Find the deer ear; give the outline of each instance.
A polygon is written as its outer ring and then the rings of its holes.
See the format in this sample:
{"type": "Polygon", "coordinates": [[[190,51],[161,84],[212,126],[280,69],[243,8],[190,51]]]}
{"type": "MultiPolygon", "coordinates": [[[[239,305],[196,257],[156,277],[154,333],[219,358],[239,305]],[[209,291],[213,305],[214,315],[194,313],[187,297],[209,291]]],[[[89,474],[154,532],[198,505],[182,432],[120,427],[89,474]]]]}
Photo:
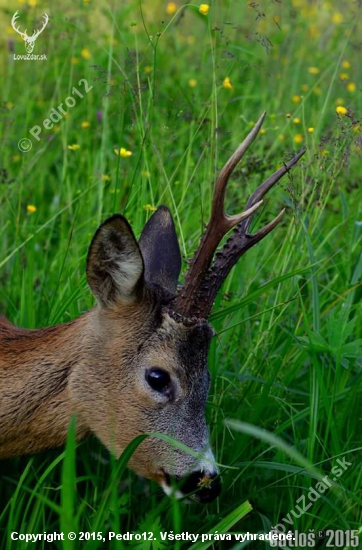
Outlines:
{"type": "Polygon", "coordinates": [[[145,281],[152,286],[161,287],[161,289],[173,295],[176,293],[177,283],[181,267],[181,256],[174,224],[170,211],[164,206],[160,206],[148,221],[145,226],[139,241],[139,245],[143,256],[145,267],[145,281]]]}
{"type": "Polygon", "coordinates": [[[142,284],[144,267],[141,252],[130,226],[124,217],[120,215],[114,215],[103,223],[95,233],[88,252],[86,272],[88,284],[99,302],[106,307],[120,301],[131,301],[136,300],[142,284]]]}

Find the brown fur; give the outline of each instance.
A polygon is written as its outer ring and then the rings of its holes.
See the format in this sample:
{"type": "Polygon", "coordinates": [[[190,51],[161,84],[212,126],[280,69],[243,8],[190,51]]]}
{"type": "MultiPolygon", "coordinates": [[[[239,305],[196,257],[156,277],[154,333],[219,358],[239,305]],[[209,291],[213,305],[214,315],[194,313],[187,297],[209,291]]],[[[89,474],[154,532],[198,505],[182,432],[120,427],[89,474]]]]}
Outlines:
{"type": "MultiPolygon", "coordinates": [[[[0,458],[38,452],[65,444],[71,415],[76,415],[76,435],[79,440],[91,433],[95,434],[111,452],[118,456],[135,436],[143,433],[161,432],[175,438],[195,451],[201,453],[208,449],[208,435],[204,414],[209,384],[209,375],[206,361],[212,330],[206,322],[186,323],[175,321],[165,308],[163,291],[153,289],[142,279],[143,264],[139,249],[128,225],[122,217],[113,217],[100,227],[92,242],[87,265],[88,281],[99,302],[96,307],[72,322],[54,327],[35,330],[24,330],[11,325],[4,317],[0,323],[0,458]],[[171,381],[170,393],[166,396],[156,392],[146,381],[146,373],[154,367],[167,371],[171,381]]],[[[181,477],[195,468],[195,457],[153,437],[148,437],[133,455],[130,465],[138,473],[162,483],[166,478],[165,473],[181,477]]]]}
{"type": "MultiPolygon", "coordinates": [[[[3,318],[0,324],[0,458],[32,453],[63,445],[66,439],[70,418],[75,412],[77,417],[77,438],[82,439],[90,433],[96,434],[106,446],[118,456],[129,442],[137,435],[150,431],[159,431],[177,438],[201,453],[207,442],[205,434],[200,445],[195,446],[202,431],[206,429],[203,414],[208,386],[208,373],[206,367],[206,354],[212,332],[208,325],[202,324],[197,328],[177,323],[158,306],[144,302],[134,305],[124,305],[121,311],[114,310],[106,311],[96,308],[71,323],[38,330],[24,330],[15,327],[3,318]],[[170,372],[179,383],[172,405],[164,407],[149,396],[142,383],[142,376],[137,365],[141,358],[149,366],[158,366],[170,372]],[[202,422],[185,439],[183,419],[194,415],[194,423],[202,422]],[[194,352],[189,365],[184,356],[188,349],[194,352]],[[206,346],[200,355],[198,344],[204,340],[206,346]],[[136,342],[133,336],[134,330],[139,335],[136,342]],[[191,405],[184,404],[191,399],[191,405]]],[[[148,438],[134,456],[130,464],[140,474],[159,480],[161,470],[169,463],[170,450],[167,445],[154,438],[148,438]]],[[[187,454],[182,463],[191,465],[192,457],[187,454]]],[[[175,464],[180,450],[173,449],[175,464]]],[[[174,463],[167,470],[176,469],[174,463]]]]}
{"type": "MultiPolygon", "coordinates": [[[[4,317],[0,324],[0,394],[1,412],[0,457],[8,457],[28,453],[33,453],[62,445],[65,441],[70,418],[75,411],[70,401],[68,384],[71,371],[80,359],[80,352],[76,345],[77,332],[81,324],[85,321],[84,317],[75,322],[60,326],[37,330],[25,330],[14,327],[4,317]],[[67,349],[67,358],[63,356],[67,349]]],[[[84,436],[89,430],[78,422],[77,429],[78,438],[84,436]]]]}

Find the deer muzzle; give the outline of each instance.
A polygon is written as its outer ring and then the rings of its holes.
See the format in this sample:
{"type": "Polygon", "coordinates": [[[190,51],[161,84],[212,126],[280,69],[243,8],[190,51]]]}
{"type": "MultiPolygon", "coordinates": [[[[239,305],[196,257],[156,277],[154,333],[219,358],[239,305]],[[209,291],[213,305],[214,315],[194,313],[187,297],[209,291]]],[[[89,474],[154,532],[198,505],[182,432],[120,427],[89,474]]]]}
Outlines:
{"type": "Polygon", "coordinates": [[[173,496],[179,499],[189,496],[194,500],[201,503],[209,503],[216,499],[221,494],[221,482],[219,473],[211,450],[209,449],[206,453],[204,459],[196,463],[194,469],[184,476],[176,475],[170,475],[162,469],[162,478],[161,485],[163,489],[168,496],[173,496]]]}
{"type": "Polygon", "coordinates": [[[177,498],[182,498],[189,495],[195,501],[205,504],[209,503],[216,499],[221,494],[221,481],[218,472],[210,473],[206,473],[202,470],[193,472],[189,475],[183,478],[177,477],[179,476],[172,477],[167,474],[164,475],[164,481],[162,484],[163,489],[168,496],[173,496],[177,498]]]}

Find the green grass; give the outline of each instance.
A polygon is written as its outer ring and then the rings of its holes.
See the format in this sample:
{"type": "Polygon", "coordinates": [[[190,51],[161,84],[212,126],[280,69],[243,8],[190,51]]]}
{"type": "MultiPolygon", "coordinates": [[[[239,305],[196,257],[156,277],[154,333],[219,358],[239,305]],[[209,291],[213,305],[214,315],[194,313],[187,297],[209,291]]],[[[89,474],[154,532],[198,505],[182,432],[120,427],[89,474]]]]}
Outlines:
{"type": "MultiPolygon", "coordinates": [[[[112,6],[104,1],[50,3],[40,0],[36,8],[14,1],[0,4],[1,28],[7,39],[2,45],[1,176],[1,309],[14,324],[29,328],[65,322],[76,317],[94,305],[85,277],[85,257],[90,239],[101,220],[118,211],[127,216],[138,237],[154,206],[167,204],[174,216],[184,259],[191,257],[210,212],[213,184],[220,168],[265,108],[268,112],[265,130],[232,176],[227,195],[228,212],[238,212],[259,183],[305,144],[308,150],[297,168],[269,195],[253,226],[255,230],[286,207],[283,221],[273,233],[241,259],[224,284],[211,318],[217,333],[208,356],[212,382],[207,409],[211,437],[218,462],[222,464],[223,493],[216,503],[204,507],[170,501],[155,484],[140,479],[125,469],[127,455],[115,462],[94,438],[76,446],[71,429],[66,448],[0,463],[0,546],[10,550],[28,548],[24,543],[10,541],[10,532],[111,531],[122,532],[261,532],[282,521],[297,503],[343,457],[352,464],[292,527],[300,532],[324,529],[361,529],[361,380],[362,358],[361,286],[362,274],[362,211],[360,172],[362,140],[359,125],[361,114],[360,7],[340,1],[314,4],[303,0],[250,4],[235,0],[215,0],[206,17],[192,4],[171,15],[166,14],[166,1],[123,1],[112,6]],[[34,54],[47,53],[47,61],[13,61],[12,39],[16,54],[25,54],[23,41],[7,29],[17,8],[27,29],[46,11],[51,22],[36,41],[34,54]],[[28,132],[48,117],[52,107],[62,104],[75,86],[83,95],[52,130],[43,129],[39,143],[28,132]],[[17,143],[26,136],[34,143],[30,152],[20,153],[17,143]],[[133,153],[125,159],[113,153],[122,146],[133,153]],[[80,80],[85,78],[92,89],[86,94],[80,80]],[[347,114],[335,113],[343,99],[347,114]],[[233,89],[222,86],[228,76],[233,89]]],[[[156,541],[143,543],[142,548],[188,548],[190,543],[156,541]]],[[[53,548],[80,548],[79,543],[66,540],[53,548]]],[[[106,547],[100,541],[87,541],[82,547],[92,549],[106,547]]],[[[48,543],[37,543],[36,548],[49,548],[48,543]]],[[[123,547],[113,541],[108,548],[123,547]]]]}

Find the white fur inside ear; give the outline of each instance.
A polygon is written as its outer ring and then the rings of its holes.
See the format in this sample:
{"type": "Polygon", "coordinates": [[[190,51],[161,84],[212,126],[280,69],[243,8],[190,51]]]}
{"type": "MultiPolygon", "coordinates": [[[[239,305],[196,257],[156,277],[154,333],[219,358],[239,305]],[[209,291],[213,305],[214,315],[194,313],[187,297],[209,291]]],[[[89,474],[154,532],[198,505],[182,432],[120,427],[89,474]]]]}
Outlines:
{"type": "Polygon", "coordinates": [[[137,245],[131,241],[128,237],[120,236],[120,240],[122,245],[121,249],[113,245],[109,251],[109,261],[112,267],[109,271],[117,290],[117,293],[123,298],[131,297],[134,288],[142,274],[143,270],[143,261],[137,245]]]}
{"type": "Polygon", "coordinates": [[[118,266],[116,270],[112,270],[111,275],[120,295],[125,296],[131,294],[142,273],[143,267],[141,258],[136,256],[135,254],[126,256],[126,253],[121,260],[116,259],[114,263],[118,266]]]}

